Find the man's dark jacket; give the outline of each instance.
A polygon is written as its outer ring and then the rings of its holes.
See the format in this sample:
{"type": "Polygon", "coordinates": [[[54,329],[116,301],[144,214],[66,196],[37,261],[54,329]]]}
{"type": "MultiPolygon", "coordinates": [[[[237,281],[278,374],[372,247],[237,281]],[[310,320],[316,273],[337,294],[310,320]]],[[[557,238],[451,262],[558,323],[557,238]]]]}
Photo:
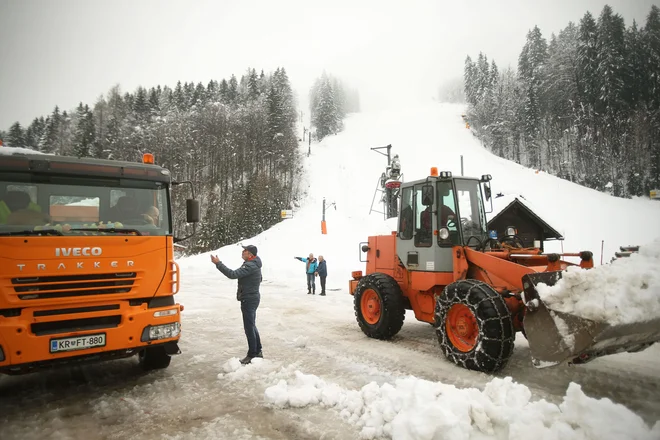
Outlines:
{"type": "Polygon", "coordinates": [[[259,289],[262,278],[261,270],[262,262],[258,256],[250,260],[245,261],[241,267],[235,270],[232,270],[225,266],[221,261],[216,264],[217,269],[230,279],[238,279],[237,298],[239,301],[248,297],[254,297],[259,296],[259,289]]]}
{"type": "Polygon", "coordinates": [[[326,260],[324,259],[323,261],[318,263],[317,271],[319,276],[322,277],[327,277],[327,271],[326,260]]]}

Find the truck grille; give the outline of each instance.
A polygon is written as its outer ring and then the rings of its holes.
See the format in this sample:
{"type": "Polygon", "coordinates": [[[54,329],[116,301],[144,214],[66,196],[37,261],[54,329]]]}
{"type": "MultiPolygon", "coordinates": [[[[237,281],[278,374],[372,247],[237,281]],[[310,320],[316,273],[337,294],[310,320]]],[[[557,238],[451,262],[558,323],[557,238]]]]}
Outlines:
{"type": "Polygon", "coordinates": [[[121,315],[108,316],[80,319],[75,319],[51,322],[35,323],[31,324],[31,329],[33,334],[40,336],[51,334],[67,333],[91,330],[97,330],[118,327],[121,322],[121,315]]]}
{"type": "Polygon", "coordinates": [[[136,279],[136,272],[125,272],[121,273],[53,276],[16,278],[11,280],[19,299],[27,300],[96,295],[115,294],[121,294],[130,292],[136,279]]]}

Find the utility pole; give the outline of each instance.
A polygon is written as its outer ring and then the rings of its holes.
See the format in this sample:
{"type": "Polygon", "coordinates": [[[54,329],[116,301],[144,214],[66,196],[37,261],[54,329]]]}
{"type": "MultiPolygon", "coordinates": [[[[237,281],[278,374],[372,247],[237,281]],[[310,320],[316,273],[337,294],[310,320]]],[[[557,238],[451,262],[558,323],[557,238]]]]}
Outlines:
{"type": "Polygon", "coordinates": [[[391,160],[390,155],[390,151],[392,147],[392,146],[390,143],[389,145],[382,147],[372,147],[371,150],[375,151],[380,154],[385,155],[387,158],[387,164],[389,167],[391,160]],[[387,150],[387,154],[377,150],[381,150],[381,149],[385,149],[387,150]]]}
{"type": "Polygon", "coordinates": [[[309,135],[308,152],[308,157],[310,156],[311,152],[311,130],[309,135]]]}
{"type": "MultiPolygon", "coordinates": [[[[324,196],[323,201],[322,210],[322,214],[321,231],[323,235],[327,235],[327,227],[325,218],[326,208],[326,200],[324,196]]],[[[328,207],[330,207],[334,206],[336,211],[336,203],[334,202],[328,205],[328,207]]]]}

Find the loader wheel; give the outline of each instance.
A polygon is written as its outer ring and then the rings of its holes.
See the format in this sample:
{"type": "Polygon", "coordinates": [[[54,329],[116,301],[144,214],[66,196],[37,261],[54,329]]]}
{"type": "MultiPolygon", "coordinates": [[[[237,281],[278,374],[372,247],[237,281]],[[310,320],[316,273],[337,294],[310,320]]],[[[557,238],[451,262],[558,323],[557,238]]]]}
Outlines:
{"type": "Polygon", "coordinates": [[[505,366],[513,351],[515,334],[510,313],[503,298],[487,284],[476,280],[461,280],[448,285],[441,294],[436,296],[435,321],[436,332],[442,351],[449,360],[468,369],[486,372],[496,372],[505,366]]]}
{"type": "Polygon", "coordinates": [[[366,335],[373,338],[386,340],[391,338],[401,330],[405,316],[402,290],[396,281],[388,275],[380,273],[374,273],[361,278],[357,286],[354,296],[354,305],[355,313],[359,326],[366,335]]]}

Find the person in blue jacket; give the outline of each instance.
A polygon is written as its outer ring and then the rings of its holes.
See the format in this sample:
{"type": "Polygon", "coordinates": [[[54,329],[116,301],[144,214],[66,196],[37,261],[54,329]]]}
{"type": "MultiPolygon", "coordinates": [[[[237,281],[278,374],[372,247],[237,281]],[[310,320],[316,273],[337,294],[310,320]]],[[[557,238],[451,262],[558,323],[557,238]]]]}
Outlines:
{"type": "Polygon", "coordinates": [[[319,277],[321,286],[321,291],[320,296],[325,296],[326,295],[325,291],[327,274],[327,266],[326,261],[322,255],[319,255],[318,260],[318,264],[316,273],[319,277]]]}
{"type": "Polygon", "coordinates": [[[315,294],[315,273],[317,269],[318,262],[311,252],[307,258],[299,257],[294,257],[294,258],[306,263],[306,272],[307,280],[308,294],[315,294]]]}

